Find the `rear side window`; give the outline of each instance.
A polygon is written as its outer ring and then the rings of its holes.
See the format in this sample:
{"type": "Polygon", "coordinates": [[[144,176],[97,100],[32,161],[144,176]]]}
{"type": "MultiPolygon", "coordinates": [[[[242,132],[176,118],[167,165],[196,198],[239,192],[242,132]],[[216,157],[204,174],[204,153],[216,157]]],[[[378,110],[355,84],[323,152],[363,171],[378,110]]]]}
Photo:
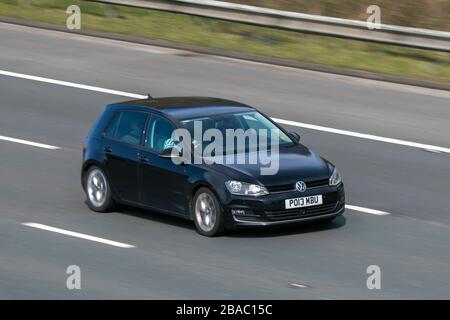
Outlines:
{"type": "Polygon", "coordinates": [[[121,114],[121,112],[116,112],[111,119],[105,131],[105,136],[110,138],[114,138],[117,131],[117,129],[119,122],[121,114]]]}
{"type": "Polygon", "coordinates": [[[141,139],[147,116],[147,114],[142,112],[138,112],[124,111],[114,115],[105,132],[105,136],[119,140],[126,143],[134,144],[138,145],[140,143],[141,139]]]}

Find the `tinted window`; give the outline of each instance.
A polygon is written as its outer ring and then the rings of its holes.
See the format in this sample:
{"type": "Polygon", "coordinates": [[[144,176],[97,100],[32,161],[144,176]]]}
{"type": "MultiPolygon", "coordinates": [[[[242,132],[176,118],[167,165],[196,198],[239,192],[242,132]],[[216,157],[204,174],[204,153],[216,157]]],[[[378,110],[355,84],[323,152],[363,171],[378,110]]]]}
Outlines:
{"type": "Polygon", "coordinates": [[[155,115],[153,115],[150,120],[148,125],[145,142],[146,146],[156,151],[156,152],[160,152],[175,145],[171,137],[172,133],[175,128],[172,123],[168,120],[162,117],[155,115]]]}
{"type": "Polygon", "coordinates": [[[212,115],[193,119],[183,120],[182,123],[191,133],[191,137],[195,137],[194,129],[196,120],[197,121],[201,122],[203,133],[209,129],[218,129],[224,138],[224,149],[227,153],[244,151],[245,150],[257,150],[258,146],[262,138],[266,139],[267,146],[270,146],[272,135],[274,135],[274,141],[278,141],[279,145],[292,145],[294,142],[287,135],[268,119],[261,114],[255,111],[250,112],[231,113],[212,115]],[[228,150],[226,142],[228,138],[227,129],[242,129],[244,132],[250,129],[256,136],[256,145],[250,144],[251,140],[246,140],[245,149],[241,146],[240,150],[237,145],[233,145],[234,149],[228,150]],[[265,131],[265,135],[261,135],[260,129],[265,131]]]}
{"type": "Polygon", "coordinates": [[[141,139],[142,133],[146,122],[147,114],[142,112],[122,112],[117,130],[115,136],[115,138],[123,142],[134,144],[139,144],[141,139]]]}
{"type": "Polygon", "coordinates": [[[112,138],[114,138],[117,130],[118,125],[120,118],[121,113],[120,112],[116,112],[111,119],[105,131],[105,136],[112,138]]]}

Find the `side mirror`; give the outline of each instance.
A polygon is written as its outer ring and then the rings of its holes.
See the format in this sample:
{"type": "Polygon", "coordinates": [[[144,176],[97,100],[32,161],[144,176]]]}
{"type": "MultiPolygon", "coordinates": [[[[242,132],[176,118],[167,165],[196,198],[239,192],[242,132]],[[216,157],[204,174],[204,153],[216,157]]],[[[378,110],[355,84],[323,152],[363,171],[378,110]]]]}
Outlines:
{"type": "Polygon", "coordinates": [[[183,157],[183,156],[177,147],[175,146],[176,147],[172,147],[165,149],[158,154],[159,157],[167,159],[172,159],[175,163],[180,164],[185,164],[189,163],[189,161],[183,157]]]}
{"type": "Polygon", "coordinates": [[[297,142],[300,142],[301,138],[299,134],[295,132],[291,132],[289,133],[292,139],[297,142]]]}
{"type": "Polygon", "coordinates": [[[178,158],[181,156],[180,153],[177,148],[173,147],[171,147],[166,149],[165,149],[159,153],[159,157],[163,158],[167,158],[171,159],[174,158],[178,158]]]}

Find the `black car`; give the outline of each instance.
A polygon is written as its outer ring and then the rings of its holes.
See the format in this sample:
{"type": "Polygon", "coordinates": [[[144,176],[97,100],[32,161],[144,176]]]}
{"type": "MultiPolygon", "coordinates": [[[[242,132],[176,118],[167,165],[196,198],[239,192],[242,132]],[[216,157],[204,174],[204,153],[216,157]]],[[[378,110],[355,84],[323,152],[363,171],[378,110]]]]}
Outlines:
{"type": "MultiPolygon", "coordinates": [[[[108,105],[86,139],[83,148],[82,185],[87,197],[87,203],[92,210],[102,212],[110,211],[115,203],[136,206],[193,220],[199,233],[206,236],[220,235],[224,230],[242,227],[270,226],[310,221],[330,221],[345,211],[345,193],[339,172],[333,165],[300,143],[300,136],[296,133],[289,133],[251,106],[223,99],[200,97],[180,97],[150,98],[137,100],[108,105]],[[228,135],[227,129],[256,130],[265,129],[274,133],[279,144],[277,152],[278,170],[275,174],[262,174],[263,164],[259,161],[253,163],[201,162],[192,161],[196,149],[201,149],[198,139],[187,141],[175,141],[172,135],[175,129],[183,129],[195,136],[194,127],[195,122],[228,135]],[[181,155],[180,146],[182,142],[185,147],[188,143],[195,150],[189,156],[181,155]]],[[[248,155],[259,152],[246,141],[243,149],[233,148],[231,155],[248,155]]]]}

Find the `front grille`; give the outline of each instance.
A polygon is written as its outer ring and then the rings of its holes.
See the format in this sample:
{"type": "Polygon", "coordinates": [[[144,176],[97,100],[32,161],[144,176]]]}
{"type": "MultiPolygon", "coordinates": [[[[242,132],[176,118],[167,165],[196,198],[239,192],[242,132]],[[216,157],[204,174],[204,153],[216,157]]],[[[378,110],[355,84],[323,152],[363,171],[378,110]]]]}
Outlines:
{"type": "Polygon", "coordinates": [[[295,189],[295,185],[293,184],[286,184],[286,185],[268,186],[266,187],[270,193],[277,192],[281,192],[294,190],[295,189]]]}
{"type": "Polygon", "coordinates": [[[303,208],[284,210],[276,210],[266,211],[265,214],[268,219],[274,221],[288,220],[319,215],[329,214],[334,212],[337,206],[337,203],[333,203],[329,204],[326,204],[318,206],[303,208]]]}
{"type": "Polygon", "coordinates": [[[318,180],[306,182],[305,183],[308,189],[309,188],[320,187],[324,186],[328,186],[329,184],[329,179],[321,179],[323,180],[318,180]]]}
{"type": "MultiPolygon", "coordinates": [[[[295,183],[292,183],[288,184],[271,186],[267,186],[268,191],[272,193],[277,192],[281,192],[294,191],[295,189],[295,183]]],[[[329,182],[328,179],[320,179],[322,180],[306,181],[305,180],[306,187],[309,188],[314,188],[318,187],[327,186],[329,182]]]]}

